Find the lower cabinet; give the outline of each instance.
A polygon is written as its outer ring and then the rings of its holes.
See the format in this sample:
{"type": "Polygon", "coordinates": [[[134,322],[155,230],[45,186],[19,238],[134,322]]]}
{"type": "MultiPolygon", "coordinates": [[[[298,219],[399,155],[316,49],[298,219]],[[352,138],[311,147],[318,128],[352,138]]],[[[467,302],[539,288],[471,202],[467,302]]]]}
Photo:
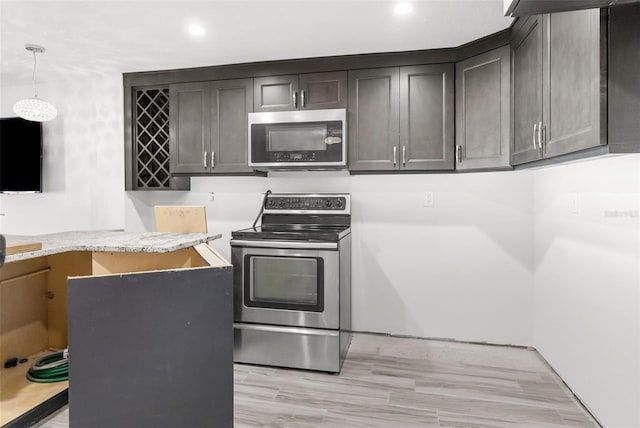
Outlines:
{"type": "Polygon", "coordinates": [[[170,85],[169,93],[170,97],[170,173],[175,174],[250,174],[254,172],[247,164],[247,148],[248,114],[253,109],[253,79],[235,79],[217,81],[176,84],[170,85]]]}
{"type": "Polygon", "coordinates": [[[395,67],[349,71],[348,121],[349,125],[349,168],[351,172],[406,171],[450,170],[454,169],[454,64],[436,64],[402,67],[395,67]]]}
{"type": "Polygon", "coordinates": [[[507,45],[456,63],[456,170],[502,169],[510,168],[510,47],[507,45]]]}

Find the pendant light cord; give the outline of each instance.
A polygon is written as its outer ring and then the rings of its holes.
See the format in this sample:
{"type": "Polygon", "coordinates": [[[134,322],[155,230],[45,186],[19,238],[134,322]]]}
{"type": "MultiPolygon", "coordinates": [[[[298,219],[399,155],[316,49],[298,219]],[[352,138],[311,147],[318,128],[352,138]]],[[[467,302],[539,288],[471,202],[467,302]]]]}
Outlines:
{"type": "Polygon", "coordinates": [[[32,81],[34,89],[35,98],[38,98],[38,94],[36,80],[36,68],[37,64],[36,57],[36,51],[34,50],[32,51],[33,55],[34,65],[33,70],[32,81]]]}

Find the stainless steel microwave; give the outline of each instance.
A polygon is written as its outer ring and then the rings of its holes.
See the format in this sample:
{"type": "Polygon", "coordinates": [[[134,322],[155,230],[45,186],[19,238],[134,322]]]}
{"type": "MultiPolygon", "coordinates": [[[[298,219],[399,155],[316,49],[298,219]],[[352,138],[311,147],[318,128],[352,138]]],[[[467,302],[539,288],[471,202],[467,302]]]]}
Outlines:
{"type": "Polygon", "coordinates": [[[249,113],[248,120],[248,134],[249,138],[248,147],[248,165],[256,169],[336,169],[347,168],[347,148],[346,109],[325,109],[318,110],[285,111],[249,113]]]}

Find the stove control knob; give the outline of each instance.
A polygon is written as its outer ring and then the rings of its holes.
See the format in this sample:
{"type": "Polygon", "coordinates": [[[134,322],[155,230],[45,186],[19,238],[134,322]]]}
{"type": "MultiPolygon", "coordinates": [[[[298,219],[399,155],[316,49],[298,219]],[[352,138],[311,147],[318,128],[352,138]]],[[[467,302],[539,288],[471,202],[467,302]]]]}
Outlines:
{"type": "Polygon", "coordinates": [[[325,202],[325,204],[327,208],[331,207],[332,203],[331,199],[327,199],[325,202]]]}
{"type": "Polygon", "coordinates": [[[285,205],[285,200],[283,199],[281,199],[279,203],[280,207],[284,207],[285,205]]]}
{"type": "Polygon", "coordinates": [[[340,198],[336,200],[336,207],[340,209],[342,209],[344,206],[342,199],[341,200],[340,198]]]}

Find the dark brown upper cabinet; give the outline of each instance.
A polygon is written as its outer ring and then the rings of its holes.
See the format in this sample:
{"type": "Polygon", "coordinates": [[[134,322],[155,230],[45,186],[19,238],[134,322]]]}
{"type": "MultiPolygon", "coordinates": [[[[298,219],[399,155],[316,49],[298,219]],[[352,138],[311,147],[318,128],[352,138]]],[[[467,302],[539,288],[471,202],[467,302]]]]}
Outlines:
{"type": "Polygon", "coordinates": [[[231,174],[254,173],[247,165],[247,137],[248,127],[247,120],[253,104],[253,79],[235,79],[210,82],[183,83],[170,85],[170,170],[172,174],[231,174]]]}
{"type": "Polygon", "coordinates": [[[542,62],[543,28],[543,16],[539,15],[519,20],[513,28],[511,47],[512,75],[512,121],[512,137],[511,164],[515,165],[536,160],[541,157],[537,143],[538,129],[542,120],[542,78],[543,66],[542,62]]]}
{"type": "Polygon", "coordinates": [[[507,45],[456,63],[456,170],[501,169],[510,168],[510,66],[510,47],[507,45]]]}
{"type": "Polygon", "coordinates": [[[596,9],[566,12],[528,17],[517,22],[512,31],[512,121],[513,129],[511,163],[515,165],[576,152],[606,144],[606,91],[600,89],[606,85],[606,26],[601,24],[601,11],[596,9]]]}
{"type": "Polygon", "coordinates": [[[348,141],[349,171],[388,171],[398,169],[399,123],[399,67],[391,67],[366,70],[349,71],[348,141]]]}
{"type": "Polygon", "coordinates": [[[195,82],[170,85],[170,170],[171,174],[182,173],[203,173],[210,172],[209,161],[209,155],[211,144],[211,117],[209,113],[211,109],[211,91],[209,82],[195,82]]]}
{"type": "Polygon", "coordinates": [[[608,109],[608,144],[611,152],[624,153],[637,153],[640,149],[640,121],[637,116],[640,109],[640,35],[640,2],[627,5],[621,5],[611,9],[609,17],[608,109]]]}
{"type": "Polygon", "coordinates": [[[254,79],[254,111],[275,111],[343,108],[347,107],[347,73],[342,71],[337,72],[313,73],[294,75],[259,77],[254,79]]]}
{"type": "Polygon", "coordinates": [[[519,17],[576,10],[613,6],[619,3],[625,3],[637,0],[544,0],[504,0],[504,8],[506,16],[519,17]]]}
{"type": "Polygon", "coordinates": [[[188,177],[178,177],[170,175],[170,163],[169,84],[164,85],[147,85],[140,87],[134,87],[124,93],[125,105],[125,118],[130,121],[125,128],[125,185],[127,190],[189,190],[190,184],[188,177]]]}
{"type": "Polygon", "coordinates": [[[210,164],[212,173],[217,174],[231,173],[233,174],[248,173],[256,172],[247,165],[248,161],[248,114],[253,108],[253,79],[235,79],[211,82],[212,103],[211,108],[211,160],[210,164]]]}
{"type": "Polygon", "coordinates": [[[454,93],[453,64],[438,64],[349,71],[349,102],[348,113],[349,135],[349,169],[353,172],[453,170],[454,146],[454,93]]]}

